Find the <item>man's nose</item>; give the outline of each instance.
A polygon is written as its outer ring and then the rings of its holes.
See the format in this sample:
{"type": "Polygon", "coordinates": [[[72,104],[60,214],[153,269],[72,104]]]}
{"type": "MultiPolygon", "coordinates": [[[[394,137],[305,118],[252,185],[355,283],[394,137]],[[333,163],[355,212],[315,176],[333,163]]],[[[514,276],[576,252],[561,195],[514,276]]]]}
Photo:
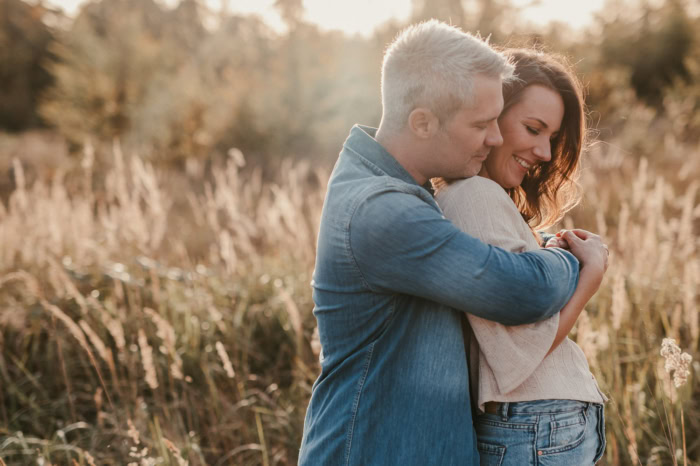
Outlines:
{"type": "Polygon", "coordinates": [[[489,125],[488,131],[485,140],[485,145],[489,147],[497,147],[503,145],[503,139],[498,125],[496,121],[489,125]]]}

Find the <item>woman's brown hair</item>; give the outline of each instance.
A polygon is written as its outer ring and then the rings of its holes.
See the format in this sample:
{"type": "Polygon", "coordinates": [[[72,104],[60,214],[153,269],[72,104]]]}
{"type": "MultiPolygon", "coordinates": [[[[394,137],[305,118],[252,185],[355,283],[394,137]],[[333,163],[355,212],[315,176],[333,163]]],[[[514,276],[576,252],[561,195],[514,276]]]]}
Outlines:
{"type": "MultiPolygon", "coordinates": [[[[506,51],[515,67],[515,77],[503,84],[504,107],[501,116],[520,100],[523,90],[532,85],[540,85],[552,90],[561,96],[564,104],[564,113],[560,130],[551,143],[551,161],[539,164],[526,174],[520,186],[506,190],[518,208],[525,221],[534,229],[546,228],[561,220],[565,213],[574,207],[580,199],[580,193],[576,181],[578,174],[580,156],[585,143],[586,125],[583,90],[580,83],[563,59],[554,55],[534,50],[520,49],[510,49],[506,51]]],[[[436,191],[453,181],[438,178],[431,180],[436,191]]]]}

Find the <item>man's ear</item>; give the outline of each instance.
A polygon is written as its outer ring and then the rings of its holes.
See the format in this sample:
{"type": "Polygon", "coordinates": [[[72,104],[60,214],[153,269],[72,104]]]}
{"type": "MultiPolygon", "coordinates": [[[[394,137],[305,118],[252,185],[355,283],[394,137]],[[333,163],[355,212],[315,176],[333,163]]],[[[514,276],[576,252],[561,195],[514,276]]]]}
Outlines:
{"type": "Polygon", "coordinates": [[[409,114],[408,123],[408,127],[413,134],[419,138],[424,139],[428,139],[435,135],[435,134],[439,128],[439,120],[431,110],[424,108],[416,108],[409,114]]]}

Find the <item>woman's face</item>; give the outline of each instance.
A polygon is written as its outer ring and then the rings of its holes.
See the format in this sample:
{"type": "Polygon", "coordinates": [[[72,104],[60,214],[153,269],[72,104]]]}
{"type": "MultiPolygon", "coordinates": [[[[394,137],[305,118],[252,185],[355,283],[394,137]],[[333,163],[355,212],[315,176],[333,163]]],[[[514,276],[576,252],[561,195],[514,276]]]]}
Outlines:
{"type": "Polygon", "coordinates": [[[519,101],[506,110],[499,118],[498,122],[504,142],[500,147],[494,147],[483,165],[480,175],[493,180],[506,189],[519,186],[527,172],[538,164],[551,161],[551,142],[557,135],[561,125],[564,113],[564,103],[560,95],[549,88],[539,85],[531,85],[523,90],[519,101]]]}

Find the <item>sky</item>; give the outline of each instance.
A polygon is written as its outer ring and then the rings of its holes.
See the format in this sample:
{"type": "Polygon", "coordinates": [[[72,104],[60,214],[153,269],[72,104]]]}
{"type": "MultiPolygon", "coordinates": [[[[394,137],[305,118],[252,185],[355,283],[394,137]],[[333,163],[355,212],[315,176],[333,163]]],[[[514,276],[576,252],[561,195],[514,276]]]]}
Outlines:
{"type": "MultiPolygon", "coordinates": [[[[375,27],[391,19],[403,22],[407,20],[411,11],[411,0],[304,0],[305,12],[305,19],[325,29],[338,29],[351,34],[371,35],[375,27]]],[[[538,6],[527,7],[523,12],[523,19],[544,25],[551,21],[561,21],[577,29],[583,27],[591,21],[593,13],[602,9],[605,0],[581,0],[573,1],[551,0],[540,0],[538,6]]],[[[260,14],[273,28],[280,28],[282,23],[273,5],[276,0],[228,0],[228,8],[230,12],[260,14]]],[[[73,14],[85,0],[45,0],[46,3],[60,7],[69,14],[73,14]]],[[[215,9],[220,9],[222,0],[206,0],[215,9]]],[[[531,0],[513,0],[514,5],[524,5],[532,2],[531,0]]],[[[172,3],[176,0],[165,0],[166,3],[172,3]]]]}

